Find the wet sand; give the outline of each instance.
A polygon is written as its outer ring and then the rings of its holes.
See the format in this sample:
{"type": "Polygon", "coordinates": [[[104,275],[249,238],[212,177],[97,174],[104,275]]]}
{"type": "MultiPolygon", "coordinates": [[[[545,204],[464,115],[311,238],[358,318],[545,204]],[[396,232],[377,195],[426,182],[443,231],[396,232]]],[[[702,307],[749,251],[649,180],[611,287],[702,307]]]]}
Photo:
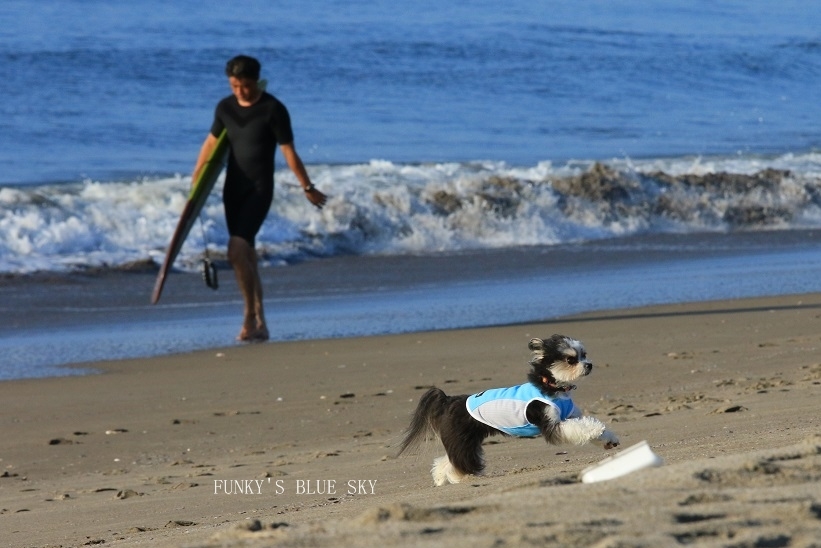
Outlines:
{"type": "MultiPolygon", "coordinates": [[[[347,256],[300,262],[283,267],[266,267],[262,271],[267,317],[272,340],[285,341],[355,337],[547,321],[582,312],[675,303],[817,292],[821,258],[817,230],[750,233],[650,235],[559,246],[519,247],[414,256],[347,256]]],[[[141,263],[126,271],[109,269],[62,274],[56,273],[0,277],[0,379],[63,375],[63,364],[155,356],[229,346],[240,329],[242,302],[230,268],[221,263],[219,291],[208,290],[198,273],[172,273],[159,305],[148,304],[156,275],[156,265],[141,263]]]]}
{"type": "Polygon", "coordinates": [[[821,535],[821,430],[818,407],[821,385],[821,293],[591,313],[543,323],[362,338],[257,344],[153,358],[93,364],[101,374],[0,382],[3,440],[0,455],[0,544],[7,546],[415,546],[420,545],[487,546],[571,545],[580,546],[817,546],[821,535]],[[527,371],[529,337],[565,333],[584,341],[596,367],[573,394],[577,404],[607,423],[620,437],[624,448],[645,439],[666,465],[602,483],[580,484],[579,472],[611,454],[595,446],[548,446],[536,439],[495,438],[486,444],[487,473],[458,485],[434,488],[429,473],[431,460],[443,452],[433,441],[411,455],[395,458],[396,447],[419,395],[432,384],[455,394],[521,383],[527,371]]]}

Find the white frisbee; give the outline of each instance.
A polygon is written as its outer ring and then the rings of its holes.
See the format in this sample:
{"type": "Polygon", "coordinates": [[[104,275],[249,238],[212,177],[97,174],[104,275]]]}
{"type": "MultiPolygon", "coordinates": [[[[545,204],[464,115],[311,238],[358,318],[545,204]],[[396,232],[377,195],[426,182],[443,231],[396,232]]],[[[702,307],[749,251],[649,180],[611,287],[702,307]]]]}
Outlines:
{"type": "Polygon", "coordinates": [[[663,465],[663,460],[653,452],[645,440],[634,445],[583,470],[581,474],[581,482],[590,483],[613,479],[645,468],[663,465]]]}

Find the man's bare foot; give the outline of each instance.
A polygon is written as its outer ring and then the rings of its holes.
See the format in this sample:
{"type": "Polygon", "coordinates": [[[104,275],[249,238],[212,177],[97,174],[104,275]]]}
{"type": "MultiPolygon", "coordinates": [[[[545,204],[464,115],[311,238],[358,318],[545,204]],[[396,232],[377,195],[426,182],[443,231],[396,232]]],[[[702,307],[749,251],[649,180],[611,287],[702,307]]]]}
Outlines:
{"type": "Polygon", "coordinates": [[[269,338],[269,333],[267,327],[263,326],[250,329],[244,326],[237,338],[238,341],[249,342],[258,342],[267,341],[269,338]]]}
{"type": "Polygon", "coordinates": [[[258,342],[267,341],[269,338],[269,332],[266,326],[262,326],[257,328],[255,332],[252,337],[252,340],[258,342]]]}

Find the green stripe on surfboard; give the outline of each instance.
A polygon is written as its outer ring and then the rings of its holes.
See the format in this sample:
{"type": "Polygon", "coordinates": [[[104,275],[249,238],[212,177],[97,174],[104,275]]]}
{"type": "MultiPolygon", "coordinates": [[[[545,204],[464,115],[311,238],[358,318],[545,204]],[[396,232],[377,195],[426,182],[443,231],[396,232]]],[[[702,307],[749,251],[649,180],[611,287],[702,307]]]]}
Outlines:
{"type": "Polygon", "coordinates": [[[224,167],[227,156],[228,148],[227,132],[224,128],[217,140],[214,151],[206,162],[189,194],[189,201],[199,201],[203,195],[207,196],[213,188],[220,173],[224,167]]]}
{"type": "Polygon", "coordinates": [[[151,302],[155,304],[159,301],[166,278],[193,225],[196,221],[222,170],[226,161],[229,147],[226,130],[223,130],[217,140],[214,150],[200,171],[196,182],[192,188],[168,248],[164,262],[158,274],[152,296],[151,302]]]}

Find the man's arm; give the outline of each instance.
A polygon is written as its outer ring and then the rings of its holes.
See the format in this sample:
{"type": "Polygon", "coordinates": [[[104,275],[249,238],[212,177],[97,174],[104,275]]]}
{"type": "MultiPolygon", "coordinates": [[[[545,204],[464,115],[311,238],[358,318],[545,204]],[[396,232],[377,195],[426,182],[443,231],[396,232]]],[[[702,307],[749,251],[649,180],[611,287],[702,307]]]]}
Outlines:
{"type": "Polygon", "coordinates": [[[205,164],[210,157],[216,146],[218,139],[213,134],[209,133],[202,145],[192,176],[192,185],[195,184],[202,169],[205,164]]]}
{"type": "Polygon", "coordinates": [[[295,148],[293,143],[289,143],[280,145],[280,149],[289,167],[297,178],[305,193],[307,198],[312,204],[321,209],[327,201],[327,197],[313,185],[302,161],[295,148]]]}

